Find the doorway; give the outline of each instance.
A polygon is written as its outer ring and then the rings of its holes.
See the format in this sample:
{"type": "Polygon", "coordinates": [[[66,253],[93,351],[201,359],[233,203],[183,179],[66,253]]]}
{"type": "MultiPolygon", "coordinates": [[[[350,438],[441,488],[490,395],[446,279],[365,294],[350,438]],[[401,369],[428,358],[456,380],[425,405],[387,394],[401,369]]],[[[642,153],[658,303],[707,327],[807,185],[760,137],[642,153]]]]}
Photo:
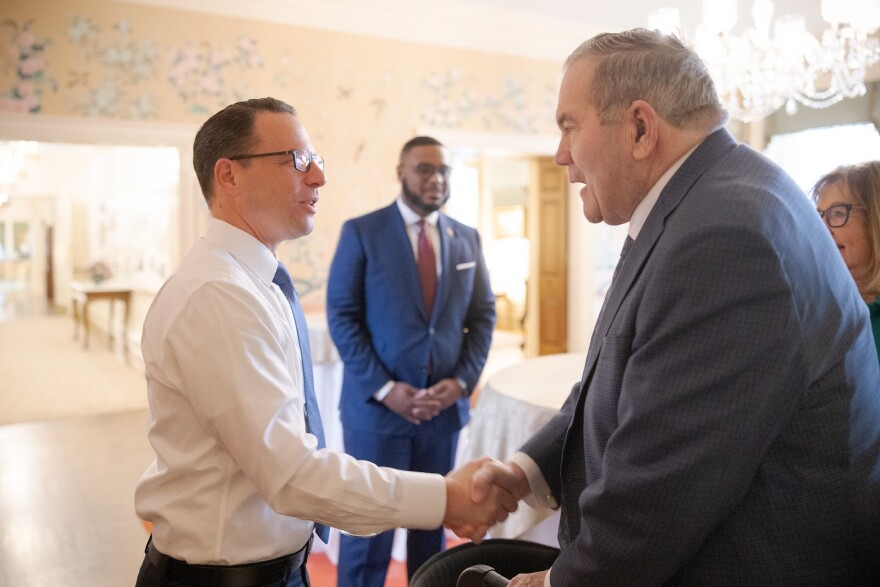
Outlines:
{"type": "Polygon", "coordinates": [[[4,195],[0,215],[0,288],[6,296],[0,309],[0,320],[48,312],[56,302],[59,310],[69,307],[68,285],[75,279],[89,279],[92,266],[107,267],[104,276],[147,287],[162,283],[176,258],[176,224],[179,187],[179,152],[172,147],[116,146],[40,142],[0,141],[0,161],[8,161],[26,145],[28,156],[19,159],[16,168],[0,174],[6,181],[0,187],[4,195]]]}
{"type": "Polygon", "coordinates": [[[568,184],[566,174],[547,156],[510,154],[493,151],[477,152],[469,149],[453,148],[456,172],[452,176],[452,197],[446,207],[447,213],[459,220],[478,228],[483,240],[483,248],[496,298],[496,338],[514,338],[516,348],[527,356],[567,352],[568,348],[568,184]]]}

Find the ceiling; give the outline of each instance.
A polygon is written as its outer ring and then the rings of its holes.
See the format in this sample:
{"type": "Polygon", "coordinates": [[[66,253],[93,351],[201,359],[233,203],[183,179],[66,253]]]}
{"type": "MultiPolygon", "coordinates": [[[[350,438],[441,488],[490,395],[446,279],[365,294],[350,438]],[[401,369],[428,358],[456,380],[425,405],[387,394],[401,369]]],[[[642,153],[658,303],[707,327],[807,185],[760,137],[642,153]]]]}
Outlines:
{"type": "MultiPolygon", "coordinates": [[[[675,6],[679,8],[685,31],[692,31],[702,15],[702,0],[616,0],[603,2],[595,0],[230,0],[116,0],[122,2],[163,6],[196,11],[417,42],[561,61],[580,43],[596,33],[607,31],[618,31],[646,25],[648,12],[663,6],[675,6]]],[[[822,28],[820,0],[776,0],[776,15],[797,11],[806,17],[808,28],[815,31],[822,28]]],[[[751,0],[737,0],[739,13],[738,29],[744,29],[751,24],[751,0]]]]}

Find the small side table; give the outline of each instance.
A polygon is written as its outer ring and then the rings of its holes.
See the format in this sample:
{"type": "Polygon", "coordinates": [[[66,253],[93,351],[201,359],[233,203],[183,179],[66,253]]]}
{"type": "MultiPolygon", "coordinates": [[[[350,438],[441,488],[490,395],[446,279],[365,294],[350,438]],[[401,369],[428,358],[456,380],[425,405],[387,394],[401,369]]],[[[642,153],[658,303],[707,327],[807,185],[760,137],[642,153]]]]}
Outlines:
{"type": "MultiPolygon", "coordinates": [[[[72,281],[70,285],[72,292],[72,308],[74,323],[74,340],[78,339],[81,326],[83,331],[83,338],[82,342],[84,350],[88,348],[90,328],[88,316],[88,309],[91,302],[97,300],[108,300],[110,303],[108,329],[108,333],[111,349],[113,342],[113,324],[115,301],[120,301],[124,303],[123,332],[127,331],[132,290],[112,283],[101,283],[97,284],[88,282],[72,281]]],[[[127,337],[123,334],[123,348],[127,353],[127,337]]]]}

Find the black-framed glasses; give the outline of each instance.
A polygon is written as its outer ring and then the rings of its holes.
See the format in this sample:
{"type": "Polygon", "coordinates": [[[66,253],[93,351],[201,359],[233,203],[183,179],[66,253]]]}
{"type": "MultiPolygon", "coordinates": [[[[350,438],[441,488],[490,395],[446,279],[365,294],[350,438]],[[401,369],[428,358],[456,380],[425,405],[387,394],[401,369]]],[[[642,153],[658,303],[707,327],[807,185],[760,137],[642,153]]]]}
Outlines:
{"type": "Polygon", "coordinates": [[[413,168],[416,174],[423,179],[427,179],[434,176],[435,174],[440,173],[443,178],[449,178],[453,169],[446,165],[435,166],[427,163],[419,163],[413,168]]]}
{"type": "Polygon", "coordinates": [[[310,169],[312,161],[323,173],[325,166],[324,158],[320,155],[305,150],[295,149],[290,150],[255,154],[246,154],[226,157],[231,160],[238,160],[273,156],[288,155],[292,156],[295,168],[300,172],[307,173],[310,169]]]}
{"type": "Polygon", "coordinates": [[[838,228],[844,226],[848,221],[851,209],[864,209],[862,207],[847,203],[840,203],[829,206],[826,210],[817,209],[817,211],[830,228],[838,228]]]}

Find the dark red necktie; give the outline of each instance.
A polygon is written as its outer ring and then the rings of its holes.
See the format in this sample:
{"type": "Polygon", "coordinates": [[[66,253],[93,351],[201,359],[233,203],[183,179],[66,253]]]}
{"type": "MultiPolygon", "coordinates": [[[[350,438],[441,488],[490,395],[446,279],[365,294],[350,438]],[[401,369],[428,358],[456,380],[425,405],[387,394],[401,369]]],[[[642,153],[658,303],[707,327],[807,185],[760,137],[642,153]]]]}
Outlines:
{"type": "Polygon", "coordinates": [[[417,222],[419,227],[418,244],[418,266],[427,316],[431,318],[437,286],[437,281],[436,260],[434,250],[429,237],[427,233],[425,220],[423,219],[417,222]]]}

